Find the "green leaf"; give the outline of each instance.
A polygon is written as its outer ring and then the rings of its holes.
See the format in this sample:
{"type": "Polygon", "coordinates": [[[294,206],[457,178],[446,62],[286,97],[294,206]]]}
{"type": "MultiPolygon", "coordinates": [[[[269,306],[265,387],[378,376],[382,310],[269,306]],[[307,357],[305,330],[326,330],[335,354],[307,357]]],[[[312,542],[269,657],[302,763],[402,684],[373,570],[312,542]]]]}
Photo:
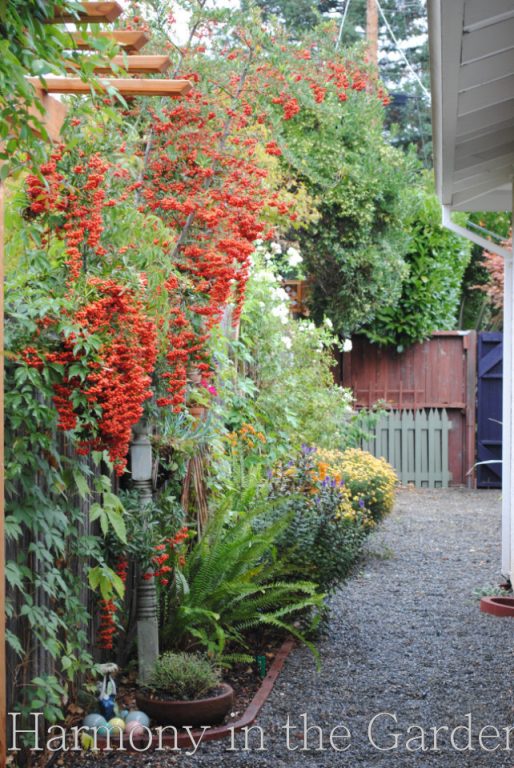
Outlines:
{"type": "Polygon", "coordinates": [[[122,514],[115,510],[111,510],[105,514],[109,523],[112,527],[118,539],[123,543],[127,543],[127,535],[125,522],[123,518],[122,514]]]}
{"type": "Polygon", "coordinates": [[[79,495],[82,499],[86,499],[90,495],[90,490],[86,479],[80,470],[81,469],[73,469],[73,478],[77,488],[79,495]]]}

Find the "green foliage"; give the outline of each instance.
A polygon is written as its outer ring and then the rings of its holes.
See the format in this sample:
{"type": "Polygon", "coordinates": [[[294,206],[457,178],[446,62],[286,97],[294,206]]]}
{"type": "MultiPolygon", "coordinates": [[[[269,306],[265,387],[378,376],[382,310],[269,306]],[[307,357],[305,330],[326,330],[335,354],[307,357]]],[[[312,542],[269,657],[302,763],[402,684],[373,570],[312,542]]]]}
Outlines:
{"type": "Polygon", "coordinates": [[[107,601],[111,599],[115,593],[120,597],[124,597],[124,585],[122,579],[108,567],[104,565],[99,565],[89,570],[88,579],[90,587],[95,591],[99,591],[103,600],[107,601]]]}
{"type": "MultiPolygon", "coordinates": [[[[390,93],[391,101],[385,112],[385,125],[392,144],[405,149],[414,145],[419,158],[427,168],[432,166],[431,116],[430,101],[410,71],[403,57],[397,55],[397,47],[379,13],[379,75],[390,93]]],[[[252,0],[242,0],[242,7],[248,7],[255,3],[262,11],[266,20],[275,15],[294,36],[299,38],[329,17],[335,20],[337,27],[331,37],[335,40],[343,15],[347,11],[341,42],[345,48],[363,41],[365,33],[367,5],[366,0],[351,0],[351,4],[343,0],[252,0]]],[[[381,0],[381,5],[393,32],[408,60],[428,92],[430,88],[426,3],[421,0],[411,0],[407,4],[396,0],[381,0]]]]}
{"type": "MultiPolygon", "coordinates": [[[[487,293],[482,290],[477,289],[477,286],[484,286],[490,281],[490,276],[483,262],[483,249],[477,245],[472,245],[471,257],[463,276],[461,302],[459,317],[459,328],[479,330],[497,330],[497,312],[491,303],[487,293]]],[[[495,234],[501,239],[508,240],[511,233],[512,219],[512,212],[475,212],[470,214],[468,226],[477,226],[485,229],[495,234]]]]}
{"type": "Polygon", "coordinates": [[[244,9],[256,5],[260,8],[265,19],[271,16],[277,16],[293,34],[300,34],[308,30],[321,21],[320,10],[331,10],[338,6],[338,0],[322,0],[318,3],[311,0],[253,0],[242,0],[241,4],[244,9]]]}
{"type": "Polygon", "coordinates": [[[110,537],[109,542],[109,549],[112,554],[127,555],[144,572],[150,567],[152,558],[155,554],[155,547],[168,537],[172,537],[184,523],[184,512],[176,498],[164,491],[158,495],[155,502],[143,504],[137,491],[131,490],[122,490],[119,494],[120,501],[125,509],[124,519],[127,530],[127,539],[124,545],[110,537]]]}
{"type": "Polygon", "coordinates": [[[212,516],[202,537],[193,547],[175,580],[168,613],[165,619],[164,641],[167,647],[192,649],[200,647],[225,662],[252,657],[240,652],[246,647],[245,633],[256,628],[271,628],[289,632],[310,646],[305,636],[292,622],[300,615],[322,607],[322,597],[313,583],[303,580],[293,581],[285,577],[283,565],[276,559],[275,544],[278,535],[287,523],[286,518],[264,524],[256,530],[255,521],[262,510],[258,504],[253,510],[250,503],[246,511],[234,510],[229,496],[212,516]]]}
{"type": "Polygon", "coordinates": [[[88,647],[89,614],[83,600],[84,580],[81,574],[87,574],[90,587],[107,599],[123,592],[123,585],[105,561],[101,536],[90,534],[84,526],[84,511],[89,504],[105,530],[123,539],[125,535],[122,507],[111,491],[111,481],[98,470],[109,466],[104,454],[97,454],[92,464],[73,454],[66,439],[61,445],[55,438],[57,420],[52,400],[58,367],[51,365],[39,370],[22,361],[16,353],[25,345],[37,326],[38,319],[55,309],[56,301],[47,295],[53,277],[45,281],[34,274],[41,264],[37,259],[34,268],[12,276],[7,291],[5,337],[7,360],[5,368],[5,419],[6,451],[5,462],[6,536],[8,543],[7,582],[8,586],[7,615],[18,633],[8,632],[7,641],[18,656],[25,673],[16,707],[23,713],[40,710],[52,723],[64,716],[63,708],[73,691],[77,675],[87,672],[95,665],[88,647]],[[47,651],[56,663],[56,674],[30,681],[30,665],[35,644],[47,651]],[[45,704],[40,708],[33,703],[42,700],[45,704]],[[98,476],[92,483],[93,466],[98,476]]]}
{"type": "MultiPolygon", "coordinates": [[[[432,166],[431,116],[430,101],[408,67],[404,58],[398,55],[398,48],[379,12],[379,73],[390,94],[391,104],[386,108],[385,123],[392,144],[405,150],[410,146],[414,146],[420,159],[428,169],[432,166]]],[[[396,0],[381,0],[381,6],[393,33],[408,61],[425,87],[426,91],[430,90],[429,52],[427,28],[427,7],[424,0],[410,0],[406,3],[396,0]]],[[[344,45],[352,44],[362,39],[366,26],[367,0],[352,0],[347,15],[342,41],[344,45]]]]}
{"type": "Polygon", "coordinates": [[[199,654],[179,653],[168,652],[161,655],[154,665],[149,677],[148,686],[154,689],[159,693],[165,693],[167,698],[183,701],[191,701],[205,697],[221,683],[221,677],[212,660],[199,654]]]}
{"type": "Polygon", "coordinates": [[[275,469],[272,485],[271,497],[277,504],[275,513],[267,513],[272,517],[285,514],[289,522],[277,542],[280,560],[297,577],[309,578],[325,591],[333,590],[347,577],[359,555],[366,532],[363,516],[340,518],[338,512],[342,502],[340,488],[335,483],[319,481],[313,476],[318,466],[309,451],[305,450],[296,460],[275,469]]]}
{"type": "Polygon", "coordinates": [[[237,432],[247,422],[266,434],[266,443],[260,449],[270,465],[278,458],[303,443],[342,448],[355,443],[358,435],[352,412],[352,398],[350,392],[334,384],[332,369],[334,364],[333,351],[338,344],[329,320],[318,327],[308,320],[294,320],[290,314],[289,298],[275,269],[266,258],[269,254],[263,246],[258,246],[246,292],[246,302],[242,313],[239,339],[230,341],[221,333],[213,341],[213,352],[218,364],[217,384],[220,395],[219,416],[230,431],[237,432]]]}
{"type": "MultiPolygon", "coordinates": [[[[400,298],[394,306],[380,308],[374,321],[366,329],[366,335],[374,342],[396,346],[399,351],[412,343],[426,339],[434,330],[448,330],[455,327],[459,306],[461,285],[464,271],[469,261],[471,248],[468,241],[442,227],[440,220],[440,204],[434,194],[424,194],[418,213],[406,223],[411,237],[409,249],[405,257],[409,272],[404,282],[400,298]]],[[[455,220],[465,224],[466,216],[457,214],[455,220]]]]}
{"type": "Polygon", "coordinates": [[[104,476],[95,479],[95,484],[96,490],[102,494],[102,504],[96,502],[92,504],[89,510],[89,518],[91,522],[99,521],[101,532],[105,538],[111,528],[115,536],[123,544],[127,544],[127,536],[124,515],[125,511],[119,497],[111,491],[111,478],[104,476]]]}
{"type": "Polygon", "coordinates": [[[49,139],[43,119],[44,110],[34,88],[26,79],[27,74],[36,77],[44,83],[44,75],[66,75],[65,58],[75,69],[77,73],[94,84],[93,70],[96,64],[104,63],[114,55],[116,46],[106,39],[91,37],[91,42],[96,51],[92,56],[78,56],[66,52],[70,47],[69,33],[63,25],[51,24],[47,22],[60,12],[77,16],[81,4],[75,0],[9,0],[0,4],[0,180],[5,179],[9,172],[23,165],[22,152],[26,152],[34,163],[44,162],[46,150],[45,142],[49,139]]]}
{"type": "MultiPolygon", "coordinates": [[[[303,209],[299,221],[286,223],[297,231],[315,278],[316,314],[321,326],[291,321],[279,277],[261,264],[251,277],[239,340],[229,341],[220,335],[212,350],[220,370],[220,395],[212,404],[212,420],[196,429],[188,416],[167,415],[150,405],[147,412],[159,427],[154,446],[159,465],[157,479],[162,497],[144,509],[127,495],[121,500],[112,490],[106,454],[95,454],[90,463],[72,453],[73,434],[59,435],[52,400],[64,369],[56,363],[28,365],[19,353],[37,339],[38,350],[53,351],[70,337],[81,354],[70,371],[78,380],[86,380],[105,340],[100,333],[86,333],[74,316],[94,291],[83,274],[69,292],[66,244],[56,231],[66,213],[34,218],[14,181],[7,219],[8,261],[6,319],[6,529],[12,555],[6,569],[10,595],[7,612],[20,636],[10,632],[7,639],[19,656],[25,679],[18,708],[27,713],[40,705],[51,722],[63,716],[77,678],[94,664],[88,646],[90,617],[84,601],[84,584],[108,601],[124,594],[120,578],[111,568],[117,554],[128,555],[140,570],[152,562],[155,544],[169,549],[179,516],[180,485],[186,462],[201,441],[208,442],[215,459],[211,481],[216,509],[204,533],[182,563],[182,550],[174,551],[173,576],[159,581],[165,639],[170,647],[204,649],[217,658],[233,657],[245,647],[247,631],[263,627],[288,631],[308,643],[296,620],[314,626],[323,603],[317,583],[307,580],[312,562],[280,561],[276,544],[291,528],[289,508],[272,517],[262,470],[304,442],[339,448],[355,442],[356,429],[351,416],[351,395],[331,382],[332,350],[336,340],[329,323],[322,323],[324,312],[332,314],[336,332],[354,329],[400,291],[405,240],[401,221],[410,208],[410,192],[402,192],[415,177],[415,164],[387,146],[382,135],[383,112],[379,98],[350,90],[346,106],[332,94],[317,106],[307,79],[294,85],[303,108],[298,116],[284,122],[283,106],[270,106],[283,156],[266,156],[263,168],[272,168],[270,185],[285,185],[293,198],[296,190],[303,209]],[[266,435],[258,450],[229,452],[224,434],[242,429],[246,422],[266,435]],[[34,646],[42,647],[56,660],[54,676],[29,680],[34,646]],[[295,562],[299,580],[292,580],[290,570],[295,562]],[[84,519],[88,511],[94,529],[90,532],[84,519]],[[222,493],[225,479],[234,493],[222,493]]],[[[120,202],[104,210],[101,256],[89,247],[83,254],[86,275],[117,280],[137,295],[148,297],[148,314],[159,321],[161,352],[165,349],[170,310],[163,283],[173,271],[166,243],[173,228],[140,210],[138,192],[121,194],[144,174],[143,138],[147,131],[149,110],[139,116],[70,99],[70,115],[81,123],[65,131],[66,152],[62,160],[63,183],[83,193],[75,167],[96,152],[115,159],[117,170],[106,175],[105,195],[120,202]]],[[[32,137],[33,119],[27,110],[35,101],[23,77],[27,73],[61,72],[66,33],[44,22],[53,11],[72,4],[14,0],[0,16],[5,39],[0,44],[1,138],[9,155],[19,148],[39,161],[42,151],[32,137]]],[[[312,541],[312,557],[323,560],[327,538],[339,544],[339,561],[333,544],[320,583],[331,585],[328,570],[345,575],[357,552],[363,530],[356,516],[338,519],[332,488],[320,489],[320,516],[305,496],[303,541],[312,541]]],[[[217,52],[241,35],[230,26],[232,10],[212,12],[222,30],[198,68],[207,92],[216,88],[216,109],[225,110],[228,101],[222,87],[244,64],[217,52]]],[[[271,45],[267,28],[255,25],[255,51],[289,76],[294,48],[271,45]]],[[[82,390],[75,389],[72,402],[85,422],[94,426],[99,416],[82,390]]],[[[326,57],[334,51],[326,28],[306,43],[326,57]]],[[[99,56],[110,56],[107,42],[97,41],[99,56]]],[[[272,224],[282,223],[277,208],[267,213],[272,224]]],[[[156,20],[169,7],[155,0],[156,20]]],[[[256,93],[255,115],[268,99],[256,93]]],[[[192,18],[201,30],[200,4],[192,18]]],[[[86,69],[94,66],[95,57],[83,57],[86,69]]],[[[262,137],[269,128],[250,124],[262,137]]],[[[185,284],[184,303],[194,298],[185,284]]],[[[163,383],[157,368],[153,384],[163,383]]],[[[362,55],[356,50],[354,62],[362,64],[362,55]]]]}
{"type": "MultiPolygon", "coordinates": [[[[358,92],[351,92],[343,105],[327,101],[314,111],[306,108],[293,120],[286,122],[283,127],[285,150],[283,161],[303,184],[317,202],[318,220],[299,230],[297,236],[308,272],[312,277],[312,316],[319,324],[326,315],[333,321],[335,333],[347,335],[373,318],[380,307],[393,304],[401,291],[402,280],[406,273],[403,258],[409,244],[404,224],[411,214],[416,201],[415,189],[418,166],[414,156],[405,154],[388,145],[383,136],[383,108],[378,99],[362,100],[358,92]]],[[[359,61],[358,50],[348,54],[359,61]]]]}

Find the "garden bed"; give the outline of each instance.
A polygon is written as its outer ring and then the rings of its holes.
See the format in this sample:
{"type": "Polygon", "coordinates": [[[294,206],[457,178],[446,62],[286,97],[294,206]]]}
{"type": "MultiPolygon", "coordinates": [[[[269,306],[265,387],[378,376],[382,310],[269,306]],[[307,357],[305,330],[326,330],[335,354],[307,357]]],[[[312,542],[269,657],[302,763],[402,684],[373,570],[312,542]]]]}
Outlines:
{"type": "MultiPolygon", "coordinates": [[[[263,680],[255,669],[245,664],[236,665],[224,676],[234,689],[235,696],[233,708],[223,724],[212,728],[204,734],[203,741],[223,739],[229,737],[233,729],[237,731],[254,723],[263,705],[270,694],[287,658],[295,645],[294,639],[286,639],[281,646],[265,653],[269,670],[263,680]]],[[[115,768],[133,764],[136,760],[139,765],[144,765],[144,755],[153,753],[158,742],[156,736],[148,749],[141,749],[141,745],[135,740],[135,744],[141,751],[134,753],[129,743],[125,745],[127,752],[112,750],[101,755],[97,752],[88,752],[57,754],[43,764],[48,768],[64,765],[70,768],[81,768],[92,765],[98,768],[115,768]]],[[[162,742],[164,747],[162,753],[163,765],[169,766],[173,757],[180,753],[175,752],[173,737],[165,735],[162,742]]],[[[188,749],[191,745],[191,738],[184,730],[178,733],[177,745],[182,749],[188,749]]],[[[135,694],[135,689],[127,689],[123,697],[127,704],[131,703],[135,694]]],[[[201,735],[201,731],[193,731],[191,735],[196,739],[201,735]]],[[[158,765],[153,758],[152,766],[158,765]]],[[[99,738],[98,743],[101,748],[102,742],[99,738]]]]}

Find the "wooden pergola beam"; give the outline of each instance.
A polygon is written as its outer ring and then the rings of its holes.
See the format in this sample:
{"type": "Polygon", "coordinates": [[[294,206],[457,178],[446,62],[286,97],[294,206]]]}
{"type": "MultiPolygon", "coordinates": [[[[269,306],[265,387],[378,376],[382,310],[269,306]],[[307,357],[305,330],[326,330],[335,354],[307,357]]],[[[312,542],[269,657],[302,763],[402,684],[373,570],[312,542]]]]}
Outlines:
{"type": "Polygon", "coordinates": [[[61,23],[109,23],[114,21],[123,13],[123,7],[116,2],[82,2],[81,8],[78,12],[78,16],[69,12],[56,13],[52,18],[47,20],[46,23],[54,24],[61,23]]]}
{"type": "MultiPolygon", "coordinates": [[[[105,91],[110,88],[116,89],[121,95],[130,97],[139,96],[165,96],[177,98],[186,94],[191,88],[191,82],[187,80],[155,79],[123,78],[104,78],[95,83],[94,90],[105,91]]],[[[41,87],[48,93],[91,95],[92,91],[92,85],[78,78],[64,77],[46,77],[44,87],[37,78],[27,78],[33,85],[41,87]]]]}
{"type": "MultiPolygon", "coordinates": [[[[125,30],[114,30],[109,32],[103,31],[94,33],[94,37],[110,39],[124,49],[127,53],[134,53],[140,50],[150,39],[147,34],[141,31],[125,30]]],[[[74,47],[83,50],[95,50],[92,46],[90,40],[85,38],[80,32],[75,32],[70,35],[73,41],[74,47]]]]}
{"type": "Polygon", "coordinates": [[[29,114],[36,118],[43,124],[50,139],[54,142],[58,142],[60,138],[60,132],[66,116],[67,110],[66,106],[60,101],[52,96],[42,88],[40,81],[36,78],[31,78],[30,81],[35,89],[39,101],[44,109],[43,113],[34,106],[29,107],[29,114]]]}
{"type": "MultiPolygon", "coordinates": [[[[131,74],[161,74],[167,71],[170,67],[172,63],[168,56],[162,55],[119,55],[111,59],[109,63],[95,66],[94,71],[95,74],[102,74],[113,75],[112,64],[131,74]]],[[[76,71],[77,62],[71,61],[65,66],[71,71],[76,71]]]]}

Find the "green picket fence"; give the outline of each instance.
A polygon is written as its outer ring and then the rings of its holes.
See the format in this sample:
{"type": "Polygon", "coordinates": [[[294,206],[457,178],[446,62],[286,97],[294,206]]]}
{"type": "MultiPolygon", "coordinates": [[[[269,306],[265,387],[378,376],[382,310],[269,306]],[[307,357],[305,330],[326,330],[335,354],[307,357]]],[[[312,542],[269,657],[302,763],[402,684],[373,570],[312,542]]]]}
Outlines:
{"type": "Polygon", "coordinates": [[[448,461],[448,436],[452,425],[445,409],[391,410],[381,416],[375,427],[371,430],[372,438],[362,440],[361,447],[376,456],[385,458],[395,469],[402,484],[411,483],[418,487],[435,488],[439,487],[447,488],[451,479],[448,461]]]}

